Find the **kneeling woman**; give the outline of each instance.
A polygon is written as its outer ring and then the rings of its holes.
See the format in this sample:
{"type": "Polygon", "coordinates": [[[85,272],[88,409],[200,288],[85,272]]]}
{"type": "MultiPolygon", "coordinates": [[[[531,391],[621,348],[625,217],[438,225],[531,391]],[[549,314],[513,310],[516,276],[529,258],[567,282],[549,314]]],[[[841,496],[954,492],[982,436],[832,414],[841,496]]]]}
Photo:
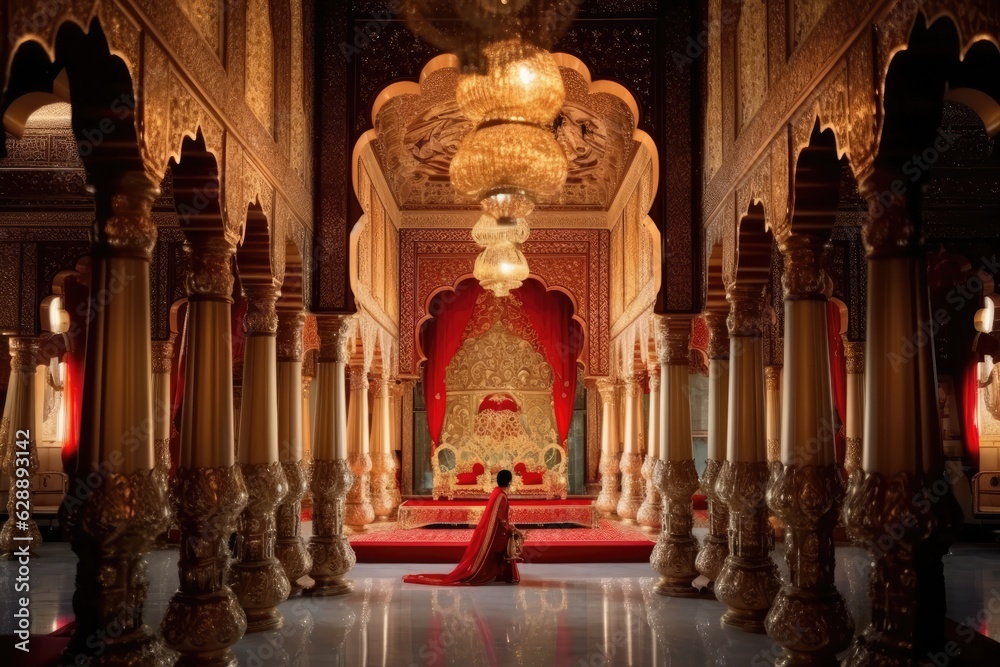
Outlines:
{"type": "Polygon", "coordinates": [[[497,476],[497,486],[492,492],[483,515],[473,533],[470,543],[457,567],[449,574],[417,574],[403,576],[403,582],[432,585],[481,585],[497,582],[518,584],[519,576],[516,561],[519,550],[521,535],[509,521],[509,505],[507,495],[509,485],[512,480],[512,472],[503,469],[497,476]],[[509,545],[513,537],[516,547],[509,545]]]}

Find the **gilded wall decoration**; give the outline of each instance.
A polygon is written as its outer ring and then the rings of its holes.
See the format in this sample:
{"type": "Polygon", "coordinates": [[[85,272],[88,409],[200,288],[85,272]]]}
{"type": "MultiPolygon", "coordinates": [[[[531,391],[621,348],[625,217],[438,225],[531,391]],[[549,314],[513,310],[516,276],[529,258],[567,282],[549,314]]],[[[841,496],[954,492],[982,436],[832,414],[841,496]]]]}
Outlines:
{"type": "Polygon", "coordinates": [[[305,65],[303,56],[304,40],[304,32],[302,9],[302,0],[290,0],[291,20],[291,68],[290,91],[291,104],[290,143],[290,157],[293,168],[305,184],[310,173],[307,162],[306,140],[307,118],[305,107],[305,65]]]}
{"type": "Polygon", "coordinates": [[[274,43],[271,26],[269,0],[247,0],[246,6],[245,91],[246,102],[256,117],[269,133],[274,130],[274,43]]]}
{"type": "Polygon", "coordinates": [[[745,128],[760,108],[768,92],[768,56],[767,41],[764,36],[768,34],[767,27],[767,3],[763,0],[748,0],[741,5],[740,16],[737,28],[737,51],[738,73],[737,84],[739,107],[740,129],[745,128]]]}
{"type": "Polygon", "coordinates": [[[219,0],[181,0],[179,4],[181,9],[195,27],[198,32],[216,55],[221,54],[222,38],[222,14],[219,0]]]}
{"type": "Polygon", "coordinates": [[[611,230],[611,269],[613,278],[610,299],[610,309],[612,321],[619,321],[624,310],[625,300],[624,294],[625,286],[622,277],[624,276],[625,258],[624,238],[625,234],[624,213],[611,230]]]}
{"type": "Polygon", "coordinates": [[[830,0],[794,0],[791,4],[791,18],[792,26],[790,31],[792,50],[797,49],[806,39],[827,10],[830,0]]]}
{"type": "MultiPolygon", "coordinates": [[[[609,248],[607,231],[578,229],[571,230],[535,229],[524,247],[531,271],[550,289],[559,289],[568,294],[574,304],[575,314],[585,330],[586,342],[580,356],[588,375],[607,375],[609,366],[610,315],[608,306],[609,248]]],[[[471,275],[478,248],[472,240],[468,229],[405,229],[399,230],[400,266],[400,306],[399,323],[400,337],[399,368],[401,376],[416,377],[421,359],[418,349],[419,326],[428,314],[426,310],[434,294],[454,287],[460,280],[471,275]]]]}
{"type": "Polygon", "coordinates": [[[707,40],[706,101],[704,131],[704,179],[709,182],[722,164],[722,129],[723,123],[722,100],[722,59],[721,26],[722,0],[709,0],[707,11],[707,40]]]}
{"type": "MultiPolygon", "coordinates": [[[[397,94],[379,107],[374,122],[375,133],[374,149],[397,204],[403,209],[475,208],[472,198],[456,196],[448,177],[449,165],[463,138],[472,128],[454,102],[459,71],[452,66],[438,68],[434,65],[424,70],[418,92],[397,94]]],[[[569,174],[562,192],[539,201],[539,207],[608,208],[628,170],[636,145],[633,136],[636,120],[628,104],[620,98],[605,92],[590,93],[591,82],[575,70],[563,67],[561,71],[566,89],[566,102],[554,125],[554,132],[569,161],[569,174]]]]}

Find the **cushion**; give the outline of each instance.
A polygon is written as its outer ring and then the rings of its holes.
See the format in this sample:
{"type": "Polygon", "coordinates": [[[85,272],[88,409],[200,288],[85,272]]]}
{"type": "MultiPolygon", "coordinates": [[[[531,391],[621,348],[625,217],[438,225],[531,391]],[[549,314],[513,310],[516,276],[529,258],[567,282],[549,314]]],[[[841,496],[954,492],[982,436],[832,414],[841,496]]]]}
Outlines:
{"type": "Polygon", "coordinates": [[[523,485],[538,485],[543,484],[544,478],[542,473],[530,472],[524,472],[520,474],[523,485]]]}
{"type": "Polygon", "coordinates": [[[485,470],[484,466],[480,463],[475,463],[471,472],[463,473],[458,473],[456,476],[458,485],[473,485],[477,483],[479,477],[485,470]]]}

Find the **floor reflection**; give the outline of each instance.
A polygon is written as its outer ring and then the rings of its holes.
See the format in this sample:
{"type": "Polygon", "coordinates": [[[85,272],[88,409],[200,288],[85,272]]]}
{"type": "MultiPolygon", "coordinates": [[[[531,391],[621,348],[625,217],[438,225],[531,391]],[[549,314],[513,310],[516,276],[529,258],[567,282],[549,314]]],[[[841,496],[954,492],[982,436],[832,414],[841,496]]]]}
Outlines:
{"type": "MultiPolygon", "coordinates": [[[[338,598],[295,598],[280,605],[285,625],[278,631],[247,636],[234,648],[242,667],[282,666],[487,667],[510,665],[560,667],[731,665],[771,665],[779,649],[764,636],[750,635],[721,625],[722,606],[713,600],[684,600],[661,597],[651,589],[656,580],[647,564],[526,565],[519,586],[498,585],[472,588],[418,586],[401,582],[401,575],[428,569],[426,565],[362,565],[353,570],[354,593],[338,598]]],[[[961,545],[946,557],[949,617],[1000,640],[1000,548],[961,545]]],[[[33,632],[46,635],[72,619],[71,601],[76,558],[65,544],[45,544],[41,557],[32,562],[32,592],[33,632]]],[[[867,584],[869,562],[862,550],[838,548],[837,582],[860,628],[868,621],[867,584]]],[[[159,550],[150,556],[150,584],[146,620],[156,628],[176,584],[176,552],[159,550]]],[[[11,563],[0,563],[0,608],[12,608],[11,563]]],[[[0,616],[0,634],[12,633],[11,618],[0,616]]]]}

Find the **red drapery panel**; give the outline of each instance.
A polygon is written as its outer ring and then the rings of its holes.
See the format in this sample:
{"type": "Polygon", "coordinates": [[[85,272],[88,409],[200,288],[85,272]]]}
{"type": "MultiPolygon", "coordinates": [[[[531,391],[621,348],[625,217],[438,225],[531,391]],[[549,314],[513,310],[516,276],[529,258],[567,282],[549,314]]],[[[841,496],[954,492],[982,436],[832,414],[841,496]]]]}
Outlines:
{"type": "Polygon", "coordinates": [[[469,281],[460,284],[455,291],[442,294],[435,302],[441,304],[439,311],[425,328],[423,336],[424,352],[427,358],[424,376],[424,389],[426,410],[432,446],[436,447],[439,442],[446,408],[446,396],[445,377],[447,366],[463,342],[463,334],[473,312],[478,296],[482,293],[482,289],[477,282],[469,281]]]}
{"type": "Polygon", "coordinates": [[[84,378],[86,345],[89,310],[89,286],[74,276],[63,281],[64,307],[69,315],[70,323],[66,336],[67,347],[64,359],[66,366],[66,376],[64,382],[64,391],[66,396],[65,437],[61,451],[61,455],[64,471],[71,475],[75,473],[80,436],[82,396],[84,387],[84,378]]]}
{"type": "Polygon", "coordinates": [[[582,336],[578,325],[572,318],[572,305],[569,299],[555,293],[548,293],[538,281],[529,280],[513,292],[522,303],[524,310],[537,334],[546,353],[546,359],[554,373],[553,400],[560,441],[565,447],[572,419],[577,381],[577,359],[582,336]]]}
{"type": "Polygon", "coordinates": [[[977,422],[978,394],[978,371],[979,355],[974,351],[970,351],[963,360],[956,376],[956,399],[965,451],[965,456],[972,468],[970,476],[979,471],[980,446],[977,422]]]}
{"type": "Polygon", "coordinates": [[[846,363],[842,338],[840,333],[841,329],[841,316],[840,309],[834,301],[827,301],[827,324],[831,377],[831,388],[840,426],[837,430],[835,439],[836,459],[839,465],[843,466],[845,454],[845,440],[843,428],[846,418],[846,363]]]}

